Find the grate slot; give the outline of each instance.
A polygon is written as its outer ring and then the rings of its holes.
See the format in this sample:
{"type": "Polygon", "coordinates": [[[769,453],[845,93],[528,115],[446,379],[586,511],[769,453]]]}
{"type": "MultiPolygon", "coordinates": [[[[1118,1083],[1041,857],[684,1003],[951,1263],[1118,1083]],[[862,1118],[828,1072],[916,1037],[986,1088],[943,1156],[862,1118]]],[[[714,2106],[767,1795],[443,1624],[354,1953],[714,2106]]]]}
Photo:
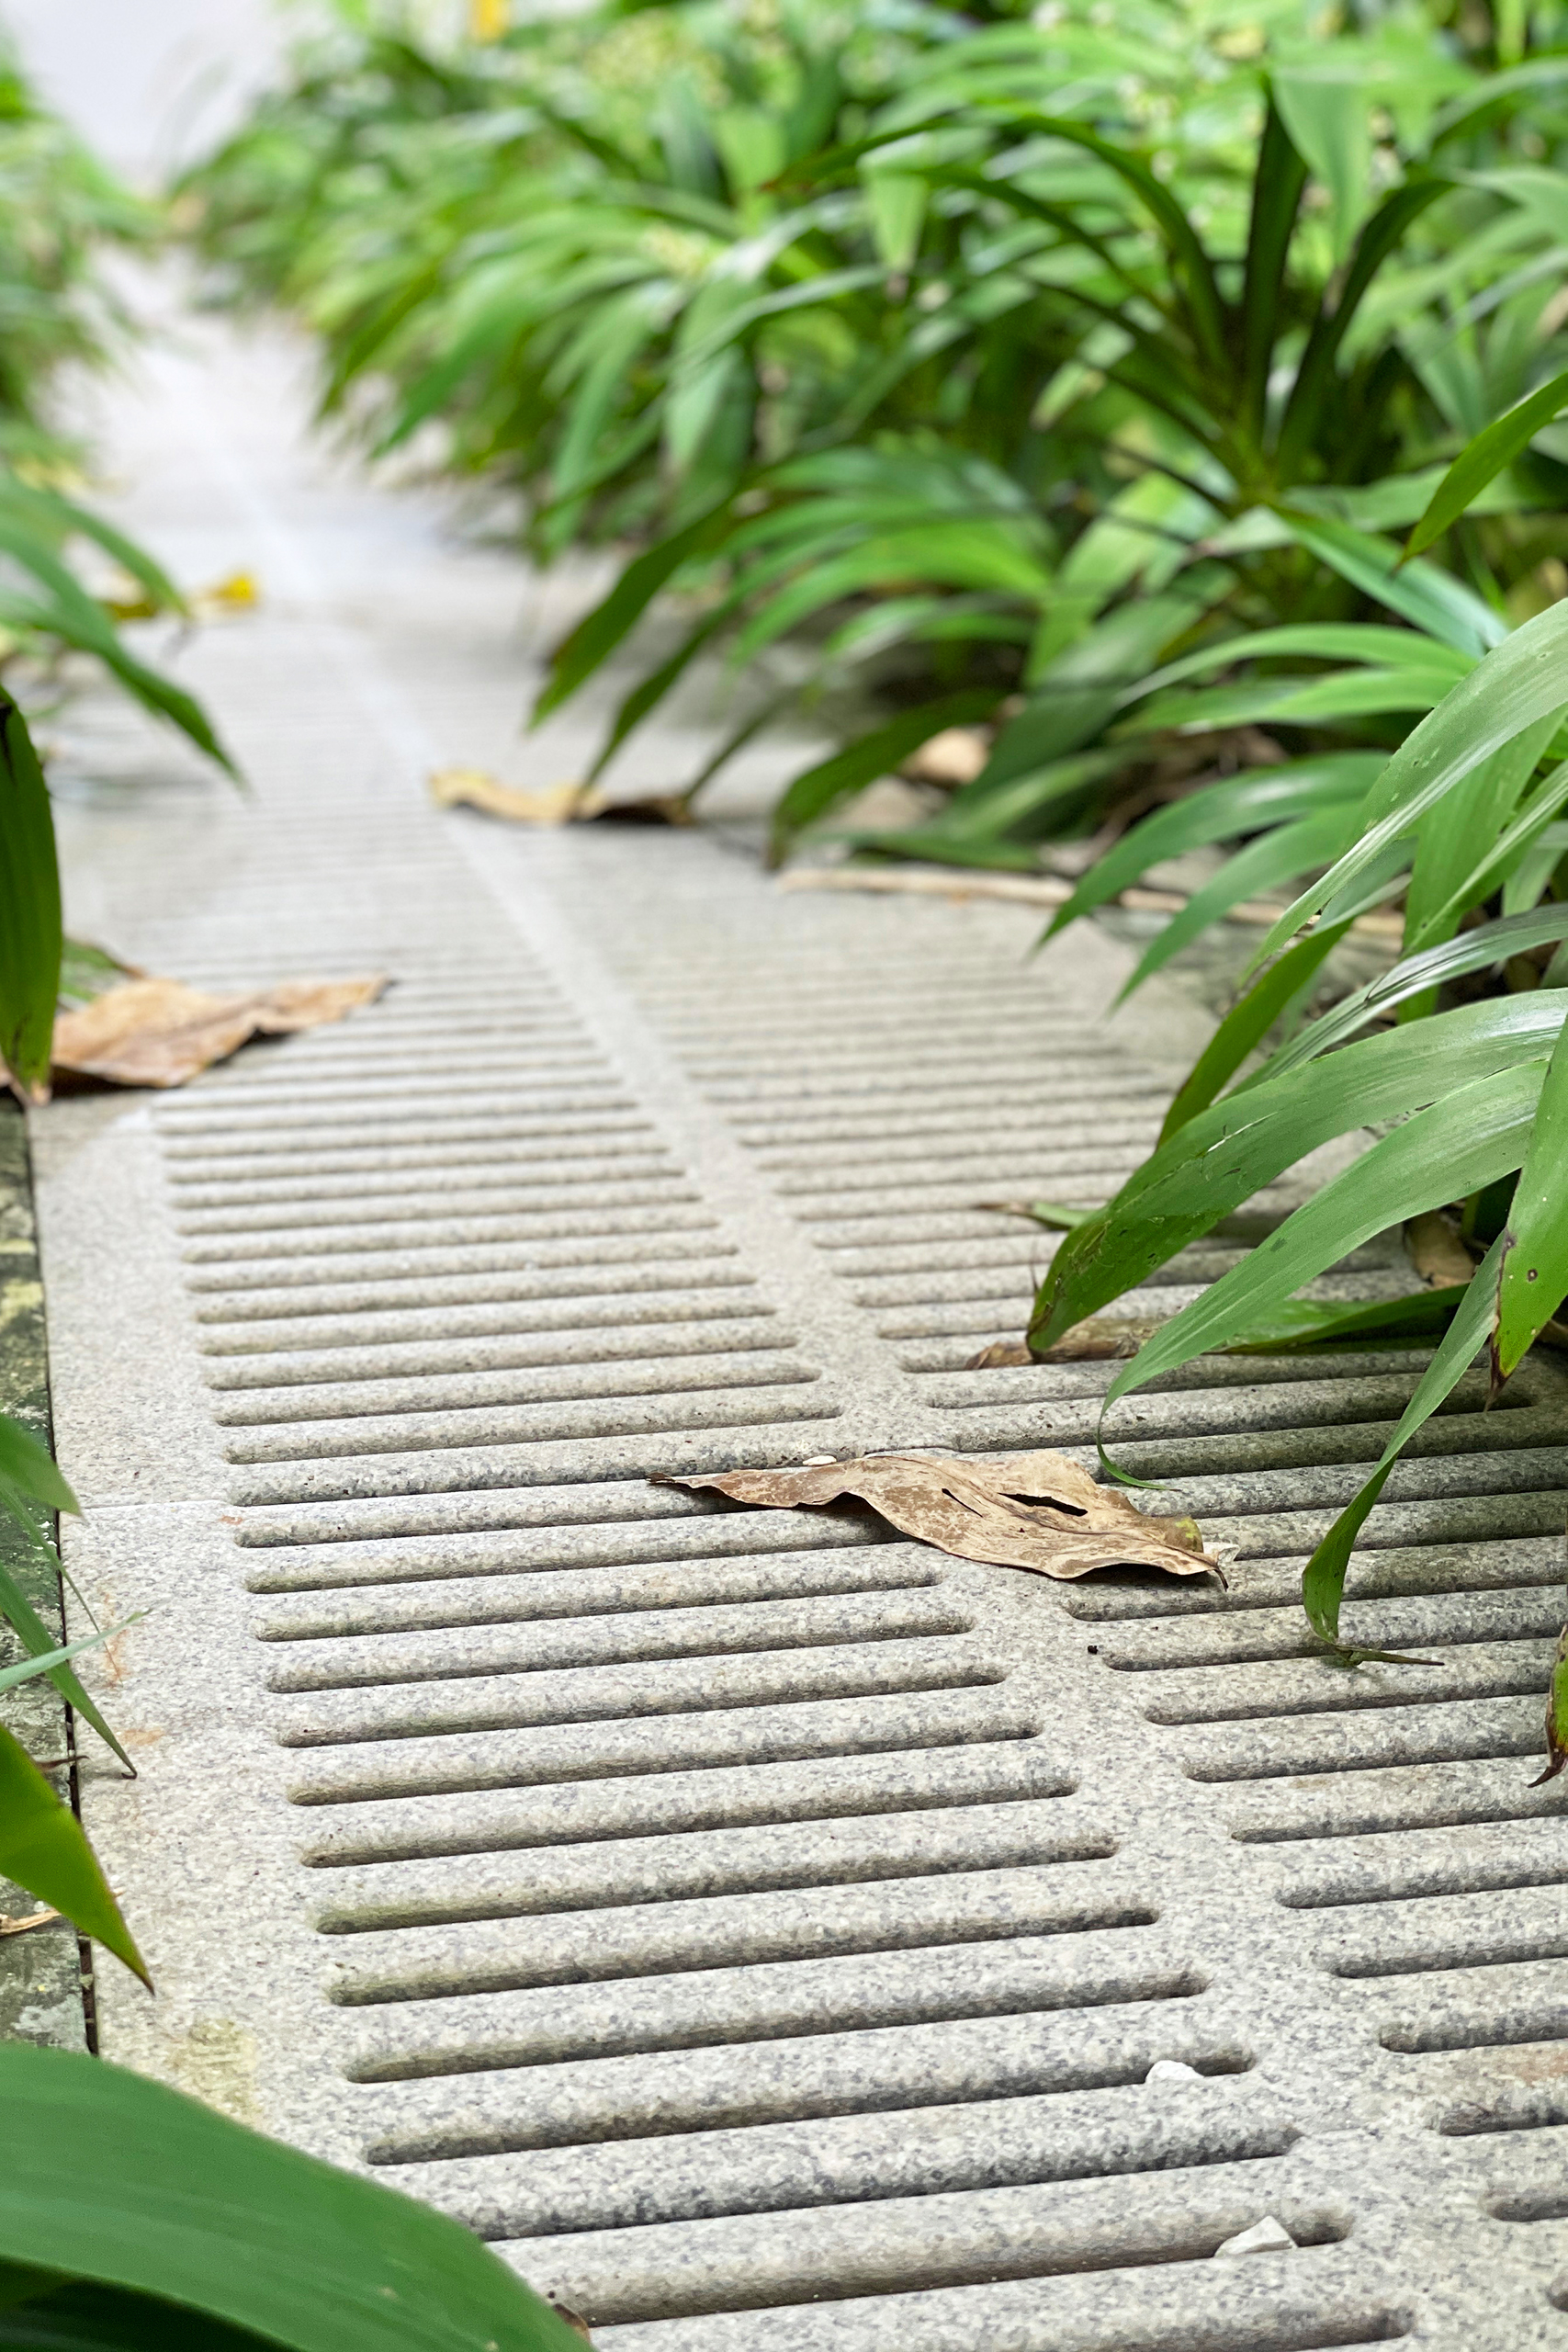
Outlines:
{"type": "Polygon", "coordinates": [[[1024,1870],[995,1869],[866,1880],[818,1889],[809,1906],[773,1890],[586,1912],[464,1923],[458,1928],[365,1929],[344,1943],[334,1959],[333,1998],[350,2007],[687,1973],[702,1974],[725,1967],[1008,1942],[1021,1936],[1068,1934],[1147,1926],[1147,1907],[1111,1860],[1111,1840],[1097,1852],[1024,1870]]]}

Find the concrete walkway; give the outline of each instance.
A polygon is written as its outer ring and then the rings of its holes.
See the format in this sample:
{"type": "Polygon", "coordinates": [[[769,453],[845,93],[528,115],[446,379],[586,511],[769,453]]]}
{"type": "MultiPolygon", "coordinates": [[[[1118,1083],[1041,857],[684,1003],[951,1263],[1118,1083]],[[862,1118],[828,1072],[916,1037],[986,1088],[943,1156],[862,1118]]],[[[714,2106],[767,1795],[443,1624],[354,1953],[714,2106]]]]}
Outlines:
{"type": "MultiPolygon", "coordinates": [[[[868,1521],[704,1510],[646,1474],[914,1443],[985,1450],[1089,1442],[1104,1367],[964,1374],[973,1349],[1020,1326],[1041,1243],[972,1204],[1018,1194],[1098,1197],[1146,1147],[1168,1082],[1095,1023],[1122,956],[1092,932],[1031,965],[1018,910],[780,895],[737,840],[600,827],[532,837],[428,806],[425,770],[454,756],[517,769],[524,673],[560,614],[501,556],[461,548],[425,502],[370,492],[304,436],[301,373],[288,345],[186,322],[107,420],[127,514],[188,581],[254,563],[267,602],[186,656],[252,778],[243,800],[106,700],[78,709],[59,760],[73,924],[141,963],[213,983],[384,968],[396,985],[343,1027],[258,1049],[174,1098],[62,1100],[36,1123],[61,1458],[88,1506],[71,1566],[102,1611],[148,1611],[101,1679],[142,1778],[89,1774],[85,1810],[159,1978],[155,2003],[107,1962],[97,1974],[104,2052],[463,2214],[624,2347],[1262,2346],[1375,2341],[1417,2316],[1423,2342],[1507,2347],[1559,2340],[1548,2290],[1568,2256],[1558,2205],[1565,1837],[1559,1792],[1527,1787],[1561,1592],[1563,1408],[1550,1368],[1487,1420],[1471,1394],[1379,1512],[1354,1633],[1438,1661],[1344,1677],[1311,1660],[1292,1598],[1299,1564],[1409,1386],[1404,1360],[1208,1366],[1139,1407],[1123,1455],[1241,1554],[1229,1595],[1123,1577],[1064,1589],[877,1539],[868,1521]],[[1215,2261],[1214,2247],[1269,2214],[1300,2250],[1215,2261]]],[[[1141,1042],[1181,1046],[1174,998],[1141,1042]]]]}
{"type": "MultiPolygon", "coordinates": [[[[105,422],[124,514],[188,582],[254,565],[266,602],[181,657],[245,763],[245,799],[102,696],[62,723],[57,767],[73,927],[153,967],[214,984],[381,968],[395,985],[343,1026],[246,1054],[176,1096],[62,1099],[34,1124],[59,1451],[86,1506],[70,1565],[102,1612],[146,1611],[97,1676],[141,1777],[88,1772],[84,1811],[159,1980],[154,2002],[107,1962],[96,1976],[104,2052],[461,2214],[624,2352],[1280,2352],[1391,2339],[1489,2352],[1562,2344],[1567,1838],[1559,1788],[1529,1788],[1562,1591],[1562,1382],[1547,1365],[1490,1418],[1466,1390],[1374,1518],[1352,1634],[1438,1661],[1340,1675],[1313,1659],[1293,1600],[1300,1564],[1410,1387],[1408,1358],[1206,1364],[1128,1414],[1122,1456],[1240,1553],[1229,1593],[1122,1576],[1063,1589],[882,1539],[863,1518],[705,1510],[647,1474],[918,1444],[968,1451],[1090,1447],[1104,1366],[964,1373],[975,1348],[1019,1328],[1042,1241],[973,1204],[1014,1194],[1100,1197],[1140,1156],[1189,1037],[1174,996],[1140,1013],[1136,1053],[1097,1019],[1124,959],[1090,931],[1033,964],[1018,910],[779,894],[739,836],[595,827],[531,837],[428,805],[427,769],[470,759],[535,782],[570,771],[589,721],[564,721],[529,776],[515,735],[531,665],[583,582],[529,588],[506,557],[459,544],[427,500],[374,493],[306,436],[303,367],[288,344],[186,320],[155,346],[105,422]],[[1271,2215],[1294,2245],[1234,2260],[1215,2249],[1271,2215]]],[[[679,780],[689,731],[640,753],[648,783],[679,780]]],[[[1168,1305],[1228,1261],[1211,1250],[1171,1270],[1168,1305]]]]}

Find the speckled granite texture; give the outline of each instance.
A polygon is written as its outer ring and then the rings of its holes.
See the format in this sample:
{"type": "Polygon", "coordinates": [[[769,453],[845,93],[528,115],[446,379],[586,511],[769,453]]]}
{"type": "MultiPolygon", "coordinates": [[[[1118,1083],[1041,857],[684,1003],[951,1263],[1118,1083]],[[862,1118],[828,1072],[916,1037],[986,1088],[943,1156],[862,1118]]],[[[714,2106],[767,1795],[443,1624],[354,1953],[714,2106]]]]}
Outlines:
{"type": "MultiPolygon", "coordinates": [[[[648,1472],[909,1445],[1089,1448],[1105,1366],[965,1374],[975,1349],[1016,1329],[1048,1240],[974,1204],[1022,1193],[1097,1198],[1143,1151],[1192,1029],[1174,994],[1104,1023],[1124,953],[1087,933],[1033,962],[1019,910],[777,894],[736,830],[698,837],[599,827],[541,838],[427,807],[424,769],[462,758],[543,785],[581,760],[585,720],[524,742],[515,722],[573,583],[518,602],[502,558],[446,540],[420,501],[378,498],[299,447],[299,379],[286,354],[188,322],[116,421],[129,515],[190,581],[254,563],[268,602],[189,654],[254,783],[243,803],[103,706],[86,706],[62,761],[74,922],[138,960],[201,981],[385,967],[396,986],[349,1023],[246,1055],[175,1098],[62,1102],[36,1123],[61,1455],[89,1505],[71,1558],[103,1607],[152,1611],[127,1641],[115,1702],[143,1777],[90,1781],[86,1808],[159,1978],[158,2002],[102,1971],[108,2053],[461,2214],[629,2352],[1285,2352],[1397,2339],[1450,2352],[1522,2352],[1568,2337],[1568,1849],[1563,1783],[1533,1791],[1544,1670],[1562,1607],[1565,1402],[1550,1363],[1488,1416],[1472,1386],[1427,1432],[1369,1527],[1351,1630],[1438,1662],[1338,1674],[1314,1657],[1292,1598],[1302,1559],[1409,1392],[1408,1356],[1201,1365],[1126,1411],[1122,1454],[1240,1555],[1228,1593],[1127,1576],[1062,1589],[886,1540],[854,1513],[741,1514],[645,1482],[648,1472]],[[1270,2215],[1294,2245],[1213,2258],[1270,2215]]],[[[1173,1302],[1228,1261],[1216,1248],[1178,1262],[1152,1295],[1173,1302]]],[[[652,741],[638,774],[676,781],[690,740],[652,741]]],[[[1403,1279],[1376,1249],[1342,1276],[1362,1291],[1403,1279]]]]}
{"type": "MultiPolygon", "coordinates": [[[[7,1094],[0,1098],[0,1407],[50,1442],[47,1355],[25,1120],[19,1105],[7,1094]]],[[[17,1933],[0,1933],[0,2038],[76,2049],[85,2046],[85,2017],[78,1939],[69,1922],[52,1921],[17,1933]]],[[[0,1696],[0,1720],[48,1772],[59,1794],[69,1798],[72,1733],[68,1712],[48,1682],[34,1680],[0,1696]]],[[[0,1518],[0,1557],[48,1624],[58,1632],[62,1623],[59,1576],[11,1521],[0,1518]]],[[[36,1897],[0,1877],[0,1924],[35,1918],[42,1907],[36,1897]]],[[[26,1655],[8,1630],[0,1628],[0,1666],[26,1655]]]]}

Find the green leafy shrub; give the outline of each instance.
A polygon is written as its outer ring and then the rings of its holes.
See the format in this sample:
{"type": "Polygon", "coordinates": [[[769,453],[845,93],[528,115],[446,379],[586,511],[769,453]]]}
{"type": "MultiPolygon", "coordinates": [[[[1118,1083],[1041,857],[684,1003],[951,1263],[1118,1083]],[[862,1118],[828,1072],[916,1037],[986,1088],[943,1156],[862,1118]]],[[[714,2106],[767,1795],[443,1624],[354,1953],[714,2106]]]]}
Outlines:
{"type": "Polygon", "coordinates": [[[39,106],[11,59],[0,49],[0,671],[21,666],[49,673],[67,652],[91,656],[150,713],[171,721],[224,767],[231,764],[198,702],[130,651],[105,605],[83,584],[73,561],[78,548],[93,546],[131,577],[149,614],[187,616],[185,599],[152,557],[106,522],[73,492],[81,454],[56,423],[58,379],[67,368],[107,368],[126,337],[127,326],[103,288],[96,259],[105,239],[146,243],[156,225],[152,212],[122,190],[63,125],[39,106]]]}

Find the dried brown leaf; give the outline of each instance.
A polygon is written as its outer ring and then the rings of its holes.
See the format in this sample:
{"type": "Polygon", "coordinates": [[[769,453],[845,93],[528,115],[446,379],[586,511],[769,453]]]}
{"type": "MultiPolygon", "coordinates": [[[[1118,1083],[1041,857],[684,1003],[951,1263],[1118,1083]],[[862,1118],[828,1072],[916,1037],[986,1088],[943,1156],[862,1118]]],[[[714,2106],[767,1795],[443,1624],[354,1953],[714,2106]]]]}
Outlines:
{"type": "Polygon", "coordinates": [[[1092,1317],[1086,1318],[1032,1361],[1043,1363],[1059,1363],[1081,1361],[1119,1361],[1132,1358],[1168,1318],[1092,1317]]]}
{"type": "Polygon", "coordinates": [[[582,814],[582,805],[589,797],[588,787],[577,782],[561,782],[536,792],[506,786],[486,771],[458,766],[436,770],[429,778],[430,797],[439,806],[467,805],[510,822],[549,827],[561,825],[582,814]]]}
{"type": "Polygon", "coordinates": [[[1121,1361],[1132,1358],[1153,1334],[1163,1328],[1163,1318],[1088,1317],[1039,1355],[1032,1352],[1025,1341],[997,1341],[989,1344],[967,1361],[963,1368],[969,1371],[1028,1366],[1032,1364],[1087,1361],[1121,1361]]]}
{"type": "Polygon", "coordinates": [[[1408,1220],[1404,1228],[1405,1248],[1414,1266],[1427,1287],[1434,1288],[1470,1283],[1476,1262],[1455,1227],[1439,1211],[1430,1211],[1408,1220]]]}
{"type": "Polygon", "coordinates": [[[770,1508],[818,1507],[852,1495],[867,1503],[899,1531],[961,1558],[1025,1569],[1066,1580],[1111,1565],[1153,1566],[1183,1576],[1222,1570],[1223,1561],[1207,1554],[1195,1521],[1151,1520],[1117,1489],[1099,1486],[1088,1471],[1058,1453],[1036,1452],[1005,1456],[977,1457],[893,1453],[789,1469],[655,1477],[654,1483],[719,1492],[740,1503],[770,1508]]]}
{"type": "Polygon", "coordinates": [[[671,826],[692,824],[694,820],[687,802],[679,797],[651,796],[625,800],[612,799],[596,787],[575,782],[561,782],[536,792],[507,786],[487,771],[457,766],[434,771],[427,783],[431,797],[440,807],[468,806],[505,821],[547,828],[592,820],[671,826]]]}
{"type": "Polygon", "coordinates": [[[379,995],[388,982],[381,974],[340,980],[284,982],[266,989],[219,997],[176,981],[154,977],[131,979],[56,1017],[52,1054],[54,1069],[133,1087],[177,1087],[256,1035],[288,1034],[337,1020],[379,995]]]}
{"type": "Polygon", "coordinates": [[[56,1908],[44,1907],[28,1916],[17,1918],[0,1918],[0,1937],[7,1937],[25,1933],[58,1919],[62,1916],[56,1908]]]}
{"type": "Polygon", "coordinates": [[[902,764],[900,773],[912,780],[954,788],[974,782],[985,769],[990,755],[991,741],[988,731],[978,728],[959,726],[943,729],[919,746],[902,764]]]}

